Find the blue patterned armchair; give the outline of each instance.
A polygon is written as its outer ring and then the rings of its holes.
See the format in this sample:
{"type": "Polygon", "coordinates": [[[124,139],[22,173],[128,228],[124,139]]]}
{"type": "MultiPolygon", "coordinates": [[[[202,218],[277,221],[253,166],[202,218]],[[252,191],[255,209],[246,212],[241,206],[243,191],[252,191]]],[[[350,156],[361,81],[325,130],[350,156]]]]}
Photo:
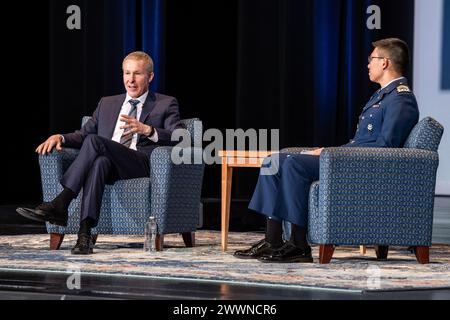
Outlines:
{"type": "MultiPolygon", "coordinates": [[[[444,129],[436,120],[428,117],[421,120],[412,130],[403,148],[344,148],[340,147],[324,149],[320,157],[320,180],[313,183],[310,188],[308,237],[310,242],[319,245],[319,263],[329,263],[331,259],[336,245],[373,245],[378,259],[387,259],[389,245],[413,247],[418,263],[429,263],[429,249],[432,239],[433,215],[436,175],[439,160],[437,151],[444,129]]],[[[298,148],[289,148],[281,151],[293,153],[302,150],[298,148]]]]}
{"type": "MultiPolygon", "coordinates": [[[[164,234],[181,233],[187,247],[195,246],[195,231],[199,220],[200,200],[204,168],[204,164],[183,164],[175,165],[171,160],[171,154],[173,147],[164,146],[155,148],[151,155],[150,166],[150,177],[117,181],[112,185],[106,185],[103,197],[99,223],[92,231],[94,244],[98,234],[126,234],[143,235],[145,223],[150,215],[155,215],[158,227],[155,246],[158,251],[162,250],[164,234]]],[[[75,149],[64,148],[60,153],[55,151],[48,155],[39,157],[44,201],[50,201],[63,190],[59,182],[63,174],[78,154],[79,150],[75,149]]],[[[47,231],[50,235],[50,249],[58,250],[66,233],[78,233],[82,190],[78,197],[73,200],[69,207],[69,218],[67,228],[47,223],[47,231]]],[[[190,134],[191,140],[202,139],[201,121],[197,119],[182,120],[190,134]]],[[[202,148],[189,148],[198,159],[202,159],[202,148]]],[[[83,125],[90,117],[83,117],[83,125]]]]}

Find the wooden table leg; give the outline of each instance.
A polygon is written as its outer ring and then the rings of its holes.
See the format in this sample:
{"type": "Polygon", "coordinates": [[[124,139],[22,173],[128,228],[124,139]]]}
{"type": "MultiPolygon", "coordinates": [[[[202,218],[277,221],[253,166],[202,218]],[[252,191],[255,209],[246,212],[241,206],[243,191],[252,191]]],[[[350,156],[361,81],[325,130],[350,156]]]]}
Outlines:
{"type": "Polygon", "coordinates": [[[221,243],[222,251],[226,251],[227,249],[228,234],[229,226],[230,208],[231,196],[232,174],[232,167],[229,167],[228,164],[227,157],[222,157],[222,178],[221,185],[222,183],[221,200],[221,243]]]}
{"type": "Polygon", "coordinates": [[[366,253],[366,246],[364,245],[360,245],[360,253],[361,255],[365,255],[366,253]]]}

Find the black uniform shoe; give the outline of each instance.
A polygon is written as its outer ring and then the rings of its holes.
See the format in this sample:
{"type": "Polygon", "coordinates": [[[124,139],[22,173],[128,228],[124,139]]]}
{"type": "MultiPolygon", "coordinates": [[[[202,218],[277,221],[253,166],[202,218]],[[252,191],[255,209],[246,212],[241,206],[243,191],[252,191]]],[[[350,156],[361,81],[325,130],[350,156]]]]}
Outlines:
{"type": "Polygon", "coordinates": [[[295,246],[292,242],[286,242],[282,247],[267,254],[265,254],[258,258],[259,261],[269,263],[273,262],[274,263],[287,263],[298,262],[309,263],[314,262],[311,253],[311,247],[307,246],[305,250],[295,246]]]}
{"type": "Polygon", "coordinates": [[[72,248],[71,253],[74,254],[84,254],[82,255],[92,254],[94,245],[92,240],[92,236],[87,234],[82,233],[78,235],[78,239],[76,245],[72,248]]]}
{"type": "Polygon", "coordinates": [[[34,209],[28,208],[17,208],[16,212],[25,217],[36,221],[47,222],[57,225],[62,226],[67,226],[68,214],[67,210],[58,210],[52,203],[48,202],[44,202],[38,206],[34,209]]]}
{"type": "Polygon", "coordinates": [[[244,250],[237,250],[234,254],[235,257],[243,259],[255,259],[261,256],[266,253],[270,253],[275,249],[279,248],[280,247],[275,247],[273,246],[268,242],[264,239],[263,239],[248,249],[244,250]]]}

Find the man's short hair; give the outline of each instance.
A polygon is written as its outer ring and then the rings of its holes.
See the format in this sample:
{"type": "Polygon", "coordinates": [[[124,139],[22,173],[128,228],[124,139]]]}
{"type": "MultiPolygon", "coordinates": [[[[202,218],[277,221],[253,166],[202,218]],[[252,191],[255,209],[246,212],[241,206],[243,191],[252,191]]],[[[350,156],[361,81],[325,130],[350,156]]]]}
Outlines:
{"type": "Polygon", "coordinates": [[[146,53],[141,51],[136,51],[129,54],[124,58],[123,63],[127,60],[133,60],[144,61],[145,65],[146,65],[146,69],[148,73],[152,73],[153,71],[153,61],[151,57],[146,53]]]}
{"type": "Polygon", "coordinates": [[[377,48],[383,52],[393,63],[394,69],[402,75],[405,74],[410,61],[410,55],[408,46],[405,41],[401,40],[397,38],[386,38],[388,39],[383,39],[372,43],[373,47],[377,48]]]}

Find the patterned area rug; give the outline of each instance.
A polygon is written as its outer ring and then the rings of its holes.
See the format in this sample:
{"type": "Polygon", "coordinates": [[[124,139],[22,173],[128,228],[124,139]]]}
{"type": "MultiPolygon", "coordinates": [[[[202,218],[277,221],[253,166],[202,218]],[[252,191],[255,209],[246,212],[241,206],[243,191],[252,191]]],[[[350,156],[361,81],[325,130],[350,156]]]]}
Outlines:
{"type": "Polygon", "coordinates": [[[216,231],[197,231],[196,236],[196,248],[185,248],[180,235],[166,235],[164,252],[145,254],[142,250],[142,236],[120,236],[100,235],[93,254],[88,256],[75,256],[70,254],[70,248],[75,244],[76,235],[67,235],[60,250],[51,252],[48,248],[48,235],[40,235],[0,236],[0,270],[36,270],[69,272],[75,268],[83,273],[107,274],[214,281],[231,283],[297,287],[307,287],[367,291],[409,289],[450,288],[450,245],[434,245],[431,250],[431,263],[427,265],[418,264],[413,254],[400,247],[390,249],[388,261],[376,261],[374,249],[368,248],[366,255],[360,255],[358,247],[337,247],[330,265],[318,265],[318,247],[313,247],[314,264],[263,264],[254,260],[241,260],[233,257],[233,252],[261,239],[261,234],[253,233],[229,233],[229,250],[225,253],[220,252],[220,233],[216,231]]]}

